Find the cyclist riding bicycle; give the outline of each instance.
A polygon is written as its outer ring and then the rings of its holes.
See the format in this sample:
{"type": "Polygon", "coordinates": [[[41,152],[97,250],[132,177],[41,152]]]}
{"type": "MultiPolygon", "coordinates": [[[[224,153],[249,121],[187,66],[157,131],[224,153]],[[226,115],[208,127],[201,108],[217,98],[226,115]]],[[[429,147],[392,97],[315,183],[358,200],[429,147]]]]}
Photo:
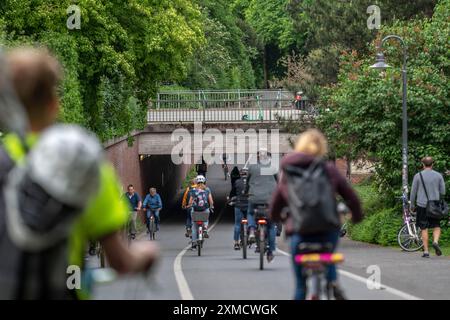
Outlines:
{"type": "Polygon", "coordinates": [[[206,178],[207,171],[208,169],[208,165],[205,161],[203,157],[202,156],[202,161],[201,163],[196,165],[196,171],[198,176],[200,176],[200,175],[206,178]]]}
{"type": "MultiPolygon", "coordinates": [[[[286,234],[291,235],[292,260],[296,277],[296,285],[295,300],[304,300],[306,295],[305,290],[305,281],[301,265],[296,264],[295,257],[300,244],[309,243],[331,244],[333,253],[338,243],[340,229],[340,225],[335,196],[337,192],[341,196],[352,213],[352,219],[355,224],[362,220],[362,213],[359,199],[345,178],[340,173],[332,162],[327,162],[323,160],[327,152],[327,142],[325,137],[319,130],[313,129],[305,132],[301,135],[295,147],[295,152],[284,157],[281,163],[281,172],[280,181],[271,201],[270,214],[273,221],[286,221],[286,234]],[[310,180],[294,180],[291,172],[299,172],[307,172],[305,177],[315,177],[309,179],[319,179],[320,183],[315,183],[310,180]],[[315,199],[315,204],[309,208],[309,199],[315,199]],[[325,210],[321,209],[327,209],[330,214],[323,219],[325,210]],[[306,187],[301,189],[305,185],[316,187],[310,190],[306,187]],[[320,170],[311,172],[305,171],[311,168],[320,170]],[[293,184],[293,181],[303,181],[303,183],[293,184]],[[305,226],[305,220],[309,220],[309,225],[305,226]],[[303,202],[298,200],[304,196],[303,202]],[[290,208],[286,216],[286,208],[290,208]],[[333,225],[329,222],[334,220],[333,225]],[[295,187],[299,187],[301,192],[295,187]],[[325,193],[328,197],[324,197],[325,193]]],[[[337,282],[337,272],[335,264],[330,264],[327,268],[327,278],[336,299],[345,299],[344,295],[337,282]]]]}
{"type": "MultiPolygon", "coordinates": [[[[214,208],[214,204],[212,194],[210,188],[206,186],[206,178],[200,175],[196,177],[197,186],[191,190],[191,196],[189,201],[188,208],[192,208],[192,214],[196,212],[205,212],[211,213],[214,208]]],[[[192,249],[195,249],[197,244],[197,224],[192,222],[192,249]]],[[[209,238],[207,231],[209,221],[204,221],[204,238],[209,238]]]]}
{"type": "MultiPolygon", "coordinates": [[[[275,191],[277,183],[276,178],[276,173],[271,167],[271,159],[270,155],[265,148],[261,148],[257,155],[257,163],[250,165],[248,169],[245,193],[248,194],[248,205],[247,214],[249,229],[249,243],[255,242],[255,237],[256,223],[254,215],[254,211],[257,205],[269,205],[272,193],[275,191]]],[[[269,219],[267,224],[269,237],[268,241],[269,245],[269,249],[267,253],[267,259],[269,263],[275,258],[273,254],[276,248],[276,231],[275,224],[269,219]]]]}
{"type": "Polygon", "coordinates": [[[186,188],[182,198],[182,206],[181,204],[182,209],[186,212],[186,230],[185,235],[186,237],[190,237],[192,232],[191,225],[192,227],[192,221],[191,216],[192,208],[188,208],[187,206],[189,202],[191,194],[191,192],[197,185],[195,177],[191,182],[190,186],[186,188]]]}
{"type": "Polygon", "coordinates": [[[146,212],[146,219],[147,229],[149,229],[150,219],[151,215],[153,215],[155,219],[156,231],[159,231],[160,219],[160,212],[162,208],[162,201],[160,195],[157,193],[156,188],[151,187],[149,190],[149,194],[147,194],[144,200],[143,204],[143,208],[146,212]]]}
{"type": "Polygon", "coordinates": [[[248,195],[246,195],[245,190],[247,170],[243,169],[240,172],[240,176],[236,179],[232,189],[231,190],[229,196],[230,199],[235,199],[234,209],[235,219],[233,236],[234,240],[234,250],[240,250],[240,235],[241,221],[243,217],[247,217],[248,203],[248,195]]]}
{"type": "Polygon", "coordinates": [[[131,183],[127,188],[128,191],[124,194],[124,198],[128,200],[131,208],[132,210],[130,211],[128,219],[129,219],[129,228],[126,232],[130,234],[132,240],[133,239],[134,240],[136,236],[137,230],[136,224],[137,216],[138,212],[141,210],[142,204],[141,198],[137,192],[136,193],[134,187],[131,183]]]}

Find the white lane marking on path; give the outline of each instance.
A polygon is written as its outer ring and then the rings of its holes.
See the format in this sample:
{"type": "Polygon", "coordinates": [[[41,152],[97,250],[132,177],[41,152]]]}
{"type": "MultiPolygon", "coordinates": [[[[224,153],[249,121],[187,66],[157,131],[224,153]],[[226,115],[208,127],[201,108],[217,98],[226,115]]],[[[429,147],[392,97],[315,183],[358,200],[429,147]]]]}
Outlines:
{"type": "MultiPolygon", "coordinates": [[[[190,249],[191,245],[189,244],[179,253],[175,259],[173,267],[176,281],[180,294],[182,300],[194,300],[194,298],[188,284],[183,272],[182,267],[182,259],[185,253],[190,249]]],[[[208,229],[212,231],[219,221],[222,215],[223,211],[222,209],[219,215],[214,222],[208,229]]]]}
{"type": "MultiPolygon", "coordinates": [[[[384,284],[380,284],[380,289],[378,290],[383,290],[406,300],[423,300],[423,299],[407,293],[385,285],[384,284]]],[[[338,272],[342,275],[354,280],[367,284],[367,279],[358,275],[352,273],[344,270],[338,269],[338,272]]],[[[291,254],[290,254],[279,249],[277,249],[277,251],[286,256],[291,257],[291,254]]]]}

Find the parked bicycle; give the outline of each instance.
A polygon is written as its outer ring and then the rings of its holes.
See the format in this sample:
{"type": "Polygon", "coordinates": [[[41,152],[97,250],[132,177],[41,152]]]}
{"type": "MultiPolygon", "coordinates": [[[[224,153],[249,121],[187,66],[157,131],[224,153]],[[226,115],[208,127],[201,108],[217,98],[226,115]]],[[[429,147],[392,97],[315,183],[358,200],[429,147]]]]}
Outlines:
{"type": "Polygon", "coordinates": [[[268,220],[267,222],[268,212],[267,214],[268,208],[267,204],[256,204],[254,211],[255,219],[257,228],[255,233],[256,241],[256,253],[259,253],[259,269],[262,270],[264,269],[264,254],[268,251],[267,228],[268,220]]]}
{"type": "Polygon", "coordinates": [[[344,261],[344,256],[339,253],[332,253],[333,244],[329,243],[301,243],[297,249],[297,253],[295,256],[295,262],[302,266],[302,271],[305,282],[305,288],[306,298],[309,300],[331,300],[335,299],[331,283],[329,283],[326,277],[327,269],[327,265],[340,263],[344,261]]]}
{"type": "Polygon", "coordinates": [[[201,252],[203,247],[204,240],[204,236],[203,236],[205,229],[205,222],[208,221],[209,217],[209,211],[195,212],[195,210],[192,214],[192,220],[196,225],[195,231],[196,233],[196,246],[198,254],[198,256],[201,256],[201,252]]]}
{"type": "Polygon", "coordinates": [[[420,228],[416,226],[415,216],[410,210],[408,198],[405,191],[400,198],[402,200],[403,218],[404,223],[400,229],[397,236],[398,243],[402,250],[409,252],[412,252],[422,250],[423,244],[421,237],[421,232],[420,228]]]}

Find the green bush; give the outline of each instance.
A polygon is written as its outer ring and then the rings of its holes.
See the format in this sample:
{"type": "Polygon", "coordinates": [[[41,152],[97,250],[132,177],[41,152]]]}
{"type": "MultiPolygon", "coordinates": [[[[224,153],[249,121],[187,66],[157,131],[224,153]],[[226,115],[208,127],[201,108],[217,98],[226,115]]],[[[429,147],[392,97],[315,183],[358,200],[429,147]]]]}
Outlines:
{"type": "Polygon", "coordinates": [[[349,228],[349,234],[352,240],[362,241],[364,242],[375,243],[376,235],[378,229],[374,226],[376,221],[376,215],[371,215],[366,218],[362,223],[354,225],[352,224],[349,228]]]}
{"type": "Polygon", "coordinates": [[[394,208],[384,208],[379,211],[373,212],[359,224],[350,226],[349,231],[350,238],[354,240],[378,244],[386,246],[397,244],[397,234],[403,222],[402,223],[401,211],[394,208]]]}
{"type": "Polygon", "coordinates": [[[367,216],[371,215],[378,212],[387,206],[387,201],[380,192],[378,192],[376,188],[371,184],[358,184],[355,188],[359,196],[362,203],[363,212],[367,216]]]}
{"type": "Polygon", "coordinates": [[[400,209],[394,209],[385,209],[377,214],[379,231],[378,236],[376,240],[376,243],[386,246],[393,245],[397,244],[397,235],[399,230],[403,223],[400,209]]]}
{"type": "Polygon", "coordinates": [[[355,225],[351,224],[349,227],[349,237],[354,240],[378,244],[385,245],[394,245],[397,240],[397,233],[402,224],[401,209],[397,206],[391,208],[392,202],[387,200],[377,189],[373,183],[368,182],[354,186],[362,203],[363,212],[366,218],[359,224],[355,225]]]}
{"type": "MultiPolygon", "coordinates": [[[[447,225],[443,228],[442,229],[441,237],[439,242],[445,246],[449,246],[450,244],[450,226],[448,226],[448,221],[447,223],[446,221],[447,225]]],[[[442,226],[442,223],[441,224],[442,226]]]]}
{"type": "MultiPolygon", "coordinates": [[[[403,223],[401,205],[392,206],[392,202],[386,201],[374,185],[375,184],[364,184],[356,185],[355,188],[359,196],[362,203],[363,210],[365,217],[361,223],[357,224],[350,224],[348,231],[349,237],[353,240],[383,245],[384,246],[393,246],[397,245],[397,235],[399,230],[403,223]]],[[[445,226],[442,230],[441,242],[444,246],[450,244],[450,228],[445,226]]]]}

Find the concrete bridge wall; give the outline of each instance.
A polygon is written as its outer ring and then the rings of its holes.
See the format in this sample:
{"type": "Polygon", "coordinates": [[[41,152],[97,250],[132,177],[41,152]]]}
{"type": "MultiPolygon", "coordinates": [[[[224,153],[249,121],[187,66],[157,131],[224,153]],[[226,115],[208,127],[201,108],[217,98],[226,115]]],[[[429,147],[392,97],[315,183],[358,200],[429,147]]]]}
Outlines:
{"type": "Polygon", "coordinates": [[[157,154],[159,155],[142,156],[139,152],[139,133],[134,136],[135,142],[129,146],[127,139],[119,139],[105,144],[105,151],[107,159],[112,163],[121,181],[124,193],[128,184],[133,184],[137,192],[142,196],[148,193],[149,187],[156,187],[161,195],[165,204],[166,208],[171,206],[171,202],[175,196],[180,192],[179,188],[185,178],[190,166],[186,164],[176,165],[171,162],[170,155],[157,154]]]}

